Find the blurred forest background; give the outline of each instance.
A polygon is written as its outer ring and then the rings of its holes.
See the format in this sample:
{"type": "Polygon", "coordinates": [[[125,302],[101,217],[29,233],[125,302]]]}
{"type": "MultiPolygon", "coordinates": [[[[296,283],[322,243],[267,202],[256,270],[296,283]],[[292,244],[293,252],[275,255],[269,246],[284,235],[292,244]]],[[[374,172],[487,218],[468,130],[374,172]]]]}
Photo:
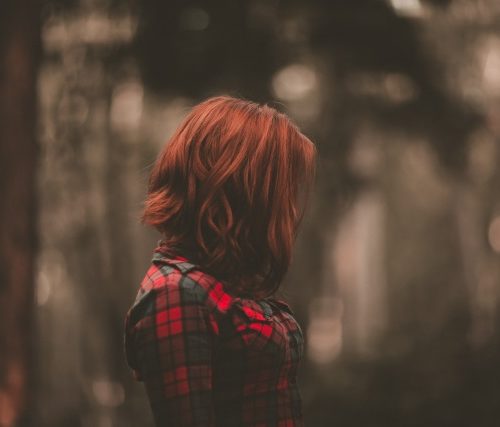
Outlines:
{"type": "Polygon", "coordinates": [[[123,320],[145,272],[159,235],[137,223],[148,173],[155,156],[192,105],[209,96],[226,93],[272,104],[288,113],[317,145],[320,154],[317,183],[281,295],[289,300],[305,332],[307,349],[299,376],[307,427],[500,426],[500,2],[496,0],[213,0],[207,1],[121,0],[1,0],[0,17],[0,426],[73,427],[153,426],[142,384],[134,382],[126,366],[122,348],[123,320]]]}

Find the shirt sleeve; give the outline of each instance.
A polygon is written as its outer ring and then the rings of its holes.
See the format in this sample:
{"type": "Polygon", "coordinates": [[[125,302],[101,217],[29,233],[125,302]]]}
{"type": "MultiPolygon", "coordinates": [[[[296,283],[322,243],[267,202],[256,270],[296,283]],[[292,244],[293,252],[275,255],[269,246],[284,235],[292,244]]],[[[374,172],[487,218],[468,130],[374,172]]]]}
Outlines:
{"type": "Polygon", "coordinates": [[[150,290],[140,300],[135,311],[133,307],[127,316],[127,321],[132,324],[128,341],[129,353],[133,355],[129,357],[137,371],[134,375],[144,383],[157,427],[196,427],[200,426],[209,427],[215,426],[215,417],[212,398],[212,355],[215,336],[214,320],[205,303],[204,289],[193,286],[183,286],[177,285],[166,285],[150,290]]]}

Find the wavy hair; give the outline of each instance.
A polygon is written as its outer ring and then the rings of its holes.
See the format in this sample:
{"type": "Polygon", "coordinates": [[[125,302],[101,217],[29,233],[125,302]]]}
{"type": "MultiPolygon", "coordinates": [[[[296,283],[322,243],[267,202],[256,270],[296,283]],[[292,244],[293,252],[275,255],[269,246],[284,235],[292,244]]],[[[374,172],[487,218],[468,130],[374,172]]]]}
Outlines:
{"type": "Polygon", "coordinates": [[[259,298],[274,294],[285,276],[291,260],[293,245],[305,211],[305,207],[316,172],[316,147],[286,115],[267,105],[229,96],[217,96],[208,99],[195,106],[179,126],[158,156],[150,173],[147,194],[140,220],[144,224],[152,226],[163,234],[161,245],[167,253],[184,255],[225,284],[226,290],[237,295],[259,298]]]}

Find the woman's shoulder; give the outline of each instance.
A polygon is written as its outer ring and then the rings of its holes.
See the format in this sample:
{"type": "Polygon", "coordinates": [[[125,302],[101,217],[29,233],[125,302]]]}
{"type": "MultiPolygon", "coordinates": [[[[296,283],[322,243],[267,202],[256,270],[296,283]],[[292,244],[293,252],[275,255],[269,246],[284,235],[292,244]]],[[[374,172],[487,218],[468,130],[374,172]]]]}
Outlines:
{"type": "Polygon", "coordinates": [[[140,291],[131,315],[132,324],[137,323],[136,314],[139,319],[147,317],[148,310],[156,313],[166,311],[176,313],[174,317],[183,316],[191,322],[197,314],[205,312],[212,329],[226,344],[236,348],[249,347],[256,349],[266,346],[271,341],[284,343],[288,340],[290,331],[300,330],[290,306],[284,299],[275,296],[259,299],[234,295],[228,292],[223,283],[205,271],[195,263],[182,256],[165,253],[160,250],[154,250],[151,266],[148,270],[140,287],[140,291]]]}
{"type": "Polygon", "coordinates": [[[224,313],[228,311],[238,298],[228,293],[221,281],[205,271],[197,264],[183,256],[167,253],[159,245],[153,252],[151,264],[141,284],[140,288],[142,292],[146,292],[150,290],[166,290],[170,292],[184,294],[197,295],[199,301],[205,303],[209,309],[224,313]]]}

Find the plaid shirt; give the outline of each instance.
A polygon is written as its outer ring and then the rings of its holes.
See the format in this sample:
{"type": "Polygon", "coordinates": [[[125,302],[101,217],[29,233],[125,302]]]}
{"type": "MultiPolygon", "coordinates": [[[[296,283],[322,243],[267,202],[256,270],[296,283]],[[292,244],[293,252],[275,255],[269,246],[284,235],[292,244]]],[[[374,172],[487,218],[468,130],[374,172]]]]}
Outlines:
{"type": "Polygon", "coordinates": [[[135,301],[126,315],[124,341],[126,359],[135,379],[144,383],[156,424],[162,427],[219,427],[223,426],[282,427],[303,426],[301,395],[296,380],[298,367],[303,354],[303,335],[290,307],[285,301],[273,298],[255,300],[236,297],[225,292],[221,283],[181,256],[170,257],[158,247],[154,250],[152,263],[143,280],[135,301]]]}

